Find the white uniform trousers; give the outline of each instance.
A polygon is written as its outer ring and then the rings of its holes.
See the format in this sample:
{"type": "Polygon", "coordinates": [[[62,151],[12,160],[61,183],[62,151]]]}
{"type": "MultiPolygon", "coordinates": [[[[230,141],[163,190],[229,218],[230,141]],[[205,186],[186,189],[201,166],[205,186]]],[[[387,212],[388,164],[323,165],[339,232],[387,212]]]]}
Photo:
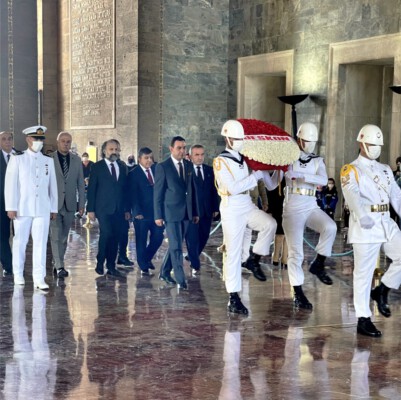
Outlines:
{"type": "Polygon", "coordinates": [[[22,278],[24,271],[24,267],[26,256],[26,249],[30,234],[32,235],[33,247],[32,245],[33,256],[32,263],[33,281],[38,283],[43,282],[46,275],[46,253],[49,230],[50,219],[50,215],[45,217],[18,217],[13,221],[15,234],[13,241],[13,272],[15,276],[22,278]]]}
{"type": "Polygon", "coordinates": [[[221,208],[222,224],[223,233],[226,250],[226,256],[224,262],[224,276],[227,293],[240,292],[242,280],[241,275],[241,261],[243,249],[243,244],[245,232],[247,227],[258,232],[257,239],[253,247],[254,253],[264,256],[269,254],[270,246],[276,230],[277,224],[272,216],[259,209],[255,206],[250,208],[247,206],[243,214],[239,214],[237,208],[236,212],[230,212],[230,210],[221,208]]]}
{"type": "Polygon", "coordinates": [[[325,212],[318,208],[307,211],[295,213],[288,213],[284,212],[282,224],[287,242],[288,248],[288,263],[287,263],[289,278],[291,286],[298,286],[304,284],[304,273],[302,268],[302,264],[304,259],[303,242],[304,232],[305,226],[320,233],[319,241],[316,247],[315,251],[322,256],[330,256],[335,238],[337,229],[336,224],[325,212]]]}
{"type": "Polygon", "coordinates": [[[354,279],[353,283],[355,312],[357,318],[362,317],[370,317],[372,314],[369,306],[370,302],[371,287],[373,275],[381,247],[384,252],[392,261],[388,269],[382,277],[381,282],[388,287],[392,289],[398,289],[401,283],[401,231],[398,231],[389,242],[383,243],[353,243],[354,257],[354,279]]]}

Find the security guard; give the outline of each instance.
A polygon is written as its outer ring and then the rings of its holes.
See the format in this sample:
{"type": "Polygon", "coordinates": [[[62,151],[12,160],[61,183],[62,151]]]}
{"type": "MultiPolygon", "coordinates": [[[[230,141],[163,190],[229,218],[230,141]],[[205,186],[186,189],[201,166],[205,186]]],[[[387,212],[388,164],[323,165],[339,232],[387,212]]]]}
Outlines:
{"type": "Polygon", "coordinates": [[[316,247],[317,256],[311,264],[309,271],[314,274],[326,285],[332,285],[332,281],[323,268],[326,257],[331,255],[332,247],[335,239],[337,227],[334,221],[323,211],[317,205],[315,194],[317,185],[326,185],[328,180],[324,160],[313,153],[318,137],[317,126],[307,121],[299,127],[297,134],[297,140],[301,153],[300,158],[290,166],[285,175],[286,180],[285,199],[283,209],[283,219],[282,224],[288,246],[288,271],[290,283],[294,290],[294,303],[297,308],[312,309],[312,305],[303,293],[302,286],[304,282],[304,275],[302,264],[304,259],[303,246],[303,238],[305,226],[320,233],[319,241],[316,247]]]}
{"type": "Polygon", "coordinates": [[[386,317],[390,317],[391,312],[387,302],[387,298],[390,288],[398,289],[401,283],[401,232],[394,220],[390,218],[390,203],[398,214],[401,215],[401,191],[395,181],[390,167],[375,161],[380,155],[383,142],[383,134],[379,127],[370,124],[363,126],[356,139],[359,143],[360,153],[357,159],[350,164],[343,166],[341,173],[341,183],[343,194],[351,213],[348,240],[353,245],[354,257],[354,279],[353,283],[355,312],[358,319],[357,332],[364,335],[375,337],[380,337],[381,333],[370,320],[372,314],[369,305],[370,296],[377,303],[379,312],[386,317]],[[371,292],[371,282],[381,248],[392,261],[388,269],[382,277],[381,284],[371,292]]]}
{"type": "Polygon", "coordinates": [[[50,218],[55,220],[58,208],[57,184],[53,159],[40,153],[45,139],[46,126],[34,126],[23,130],[29,147],[26,151],[12,156],[8,165],[5,180],[5,207],[9,218],[13,221],[15,234],[13,242],[13,261],[14,283],[18,285],[25,285],[24,270],[26,247],[31,233],[33,241],[33,275],[34,287],[45,291],[50,287],[45,283],[46,267],[46,250],[49,231],[50,218]]]}
{"type": "Polygon", "coordinates": [[[248,310],[242,303],[238,294],[241,290],[241,262],[242,246],[246,229],[248,227],[259,232],[251,254],[246,264],[248,269],[251,269],[255,277],[263,282],[267,279],[260,267],[260,257],[269,254],[270,244],[273,239],[277,225],[275,220],[263,211],[258,209],[250,197],[249,190],[255,187],[259,179],[264,179],[265,173],[261,171],[255,171],[249,174],[248,167],[243,157],[240,153],[243,145],[244,131],[242,124],[235,120],[229,120],[223,126],[221,134],[225,137],[226,149],[219,156],[214,159],[213,165],[215,177],[218,187],[218,192],[221,197],[220,212],[226,252],[223,261],[223,267],[226,289],[229,294],[228,312],[248,314],[248,310]]]}

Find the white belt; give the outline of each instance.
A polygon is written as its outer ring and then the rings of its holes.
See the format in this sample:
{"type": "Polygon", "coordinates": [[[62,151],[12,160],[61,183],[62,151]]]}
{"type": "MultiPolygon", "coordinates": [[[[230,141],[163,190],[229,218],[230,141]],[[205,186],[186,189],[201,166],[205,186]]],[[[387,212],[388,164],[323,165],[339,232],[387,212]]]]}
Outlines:
{"type": "Polygon", "coordinates": [[[376,205],[371,205],[366,206],[366,210],[369,212],[386,212],[390,211],[390,205],[388,204],[378,204],[376,205]]]}
{"type": "Polygon", "coordinates": [[[315,196],[316,191],[314,189],[310,189],[294,187],[288,187],[288,186],[284,189],[286,190],[286,194],[297,194],[307,196],[315,196]]]}

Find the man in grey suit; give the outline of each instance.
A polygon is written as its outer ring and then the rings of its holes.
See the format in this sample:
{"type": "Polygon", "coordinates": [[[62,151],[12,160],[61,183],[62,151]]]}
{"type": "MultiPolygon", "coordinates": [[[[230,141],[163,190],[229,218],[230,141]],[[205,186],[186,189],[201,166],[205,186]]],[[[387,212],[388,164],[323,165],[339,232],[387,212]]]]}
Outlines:
{"type": "Polygon", "coordinates": [[[178,287],[185,290],[187,289],[187,285],[183,268],[182,242],[190,221],[197,224],[199,220],[198,213],[197,200],[195,190],[193,174],[194,168],[191,162],[184,159],[185,153],[185,139],[179,136],[175,136],[171,141],[170,148],[171,155],[168,159],[156,165],[154,192],[154,216],[156,225],[161,226],[166,225],[166,231],[169,242],[169,253],[161,268],[159,278],[170,284],[174,284],[178,283],[178,287]],[[174,269],[175,281],[171,276],[171,269],[174,269]]]}
{"type": "Polygon", "coordinates": [[[66,251],[69,232],[77,206],[77,194],[79,214],[82,216],[84,210],[85,200],[85,187],[81,159],[70,151],[72,142],[72,137],[70,133],[66,132],[60,132],[57,138],[57,151],[50,154],[54,161],[57,182],[58,194],[58,211],[57,218],[50,223],[50,231],[51,245],[54,261],[54,272],[58,278],[64,278],[68,276],[68,272],[64,269],[64,256],[66,251]]]}

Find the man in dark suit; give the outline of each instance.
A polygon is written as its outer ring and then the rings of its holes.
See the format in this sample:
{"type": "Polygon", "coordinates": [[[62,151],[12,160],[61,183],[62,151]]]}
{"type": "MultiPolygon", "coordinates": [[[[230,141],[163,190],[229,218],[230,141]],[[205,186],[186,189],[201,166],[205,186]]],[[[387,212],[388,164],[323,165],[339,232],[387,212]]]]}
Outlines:
{"type": "Polygon", "coordinates": [[[209,237],[210,230],[213,218],[219,214],[219,205],[218,196],[214,181],[214,175],[212,167],[204,164],[205,153],[203,145],[197,144],[190,147],[190,155],[194,170],[194,179],[196,187],[196,191],[198,198],[198,208],[199,224],[190,223],[188,229],[186,237],[186,241],[188,252],[188,258],[190,261],[193,274],[199,273],[200,269],[200,262],[199,257],[205,246],[209,237]]]}
{"type": "Polygon", "coordinates": [[[178,283],[178,288],[187,289],[187,285],[183,268],[182,242],[185,235],[190,220],[196,223],[199,221],[197,209],[196,198],[193,176],[193,166],[191,162],[184,160],[185,152],[185,139],[179,136],[175,136],[171,141],[170,148],[171,156],[163,162],[157,164],[155,176],[154,199],[154,215],[156,224],[161,227],[165,223],[169,244],[169,253],[164,262],[161,268],[159,278],[170,284],[174,284],[178,283]],[[175,281],[171,276],[171,269],[174,269],[175,281]]]}
{"type": "Polygon", "coordinates": [[[126,194],[127,186],[127,169],[125,165],[118,160],[118,148],[119,144],[117,140],[111,139],[102,144],[102,154],[103,160],[97,162],[92,166],[87,195],[87,208],[88,216],[93,222],[97,217],[99,224],[99,228],[100,232],[99,236],[97,260],[96,272],[100,275],[104,275],[104,263],[106,260],[107,274],[109,275],[121,277],[121,273],[116,269],[116,261],[118,245],[118,239],[120,236],[124,220],[128,220],[131,217],[128,211],[129,207],[126,194]]]}
{"type": "Polygon", "coordinates": [[[77,206],[77,194],[78,196],[78,202],[79,216],[83,215],[85,200],[85,187],[83,175],[83,169],[81,165],[81,159],[76,155],[70,152],[72,141],[72,137],[70,133],[61,131],[57,137],[57,151],[50,154],[54,161],[57,182],[58,194],[58,211],[56,219],[52,220],[50,224],[50,233],[51,245],[54,262],[54,272],[58,278],[64,278],[68,276],[68,272],[64,267],[64,258],[67,247],[67,242],[70,229],[77,206]]]}
{"type": "Polygon", "coordinates": [[[9,132],[4,131],[0,133],[0,146],[1,150],[0,159],[0,228],[0,259],[3,269],[3,276],[12,275],[12,255],[9,241],[10,237],[10,220],[7,215],[5,208],[4,189],[5,191],[5,176],[8,163],[13,152],[13,135],[9,132]]]}
{"type": "Polygon", "coordinates": [[[133,218],[135,231],[137,260],[142,275],[149,275],[149,269],[154,269],[152,260],[163,240],[164,227],[156,225],[154,216],[153,201],[155,174],[155,166],[153,162],[153,154],[150,148],[144,147],[139,150],[138,159],[138,166],[131,171],[128,176],[131,201],[132,216],[133,218]],[[147,243],[148,235],[149,233],[149,243],[147,243]]]}

